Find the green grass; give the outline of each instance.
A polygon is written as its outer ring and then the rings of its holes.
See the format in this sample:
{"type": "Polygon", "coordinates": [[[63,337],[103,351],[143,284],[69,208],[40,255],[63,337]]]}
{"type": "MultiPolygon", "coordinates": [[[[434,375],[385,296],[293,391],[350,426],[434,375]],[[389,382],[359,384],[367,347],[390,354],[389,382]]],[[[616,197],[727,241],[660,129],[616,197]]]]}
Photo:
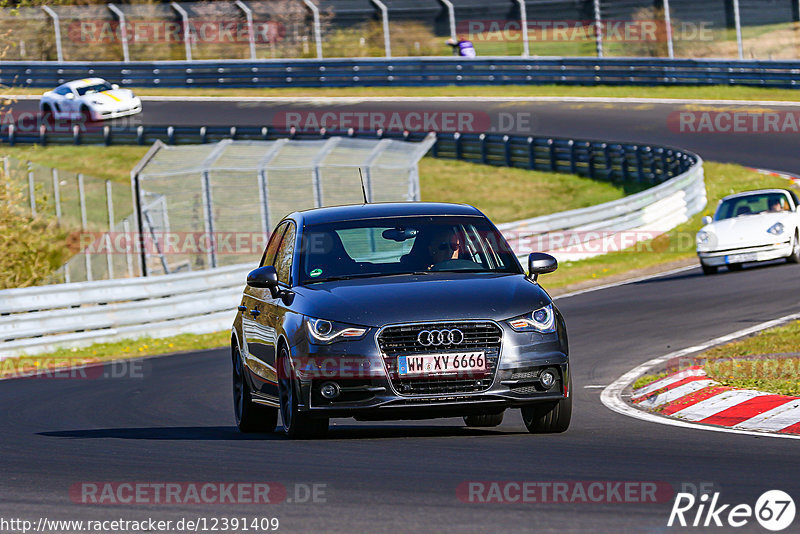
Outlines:
{"type": "MultiPolygon", "coordinates": [[[[734,86],[674,87],[600,86],[532,85],[473,86],[413,87],[292,88],[250,88],[222,89],[201,88],[195,89],[173,88],[133,88],[137,94],[143,96],[226,96],[230,97],[253,96],[294,98],[305,97],[385,97],[389,96],[412,97],[549,97],[557,96],[578,97],[657,98],[703,100],[755,100],[800,101],[800,90],[734,86]]],[[[6,93],[21,95],[40,95],[44,90],[40,88],[9,88],[6,93]]]]}
{"type": "Polygon", "coordinates": [[[227,346],[230,341],[230,331],[198,335],[190,334],[183,334],[173,337],[157,339],[151,338],[128,339],[115,342],[94,344],[88,347],[63,349],[47,354],[9,358],[0,362],[0,377],[27,376],[39,371],[101,362],[188,351],[194,351],[227,346]]]}
{"type": "Polygon", "coordinates": [[[136,146],[116,145],[112,147],[98,146],[73,146],[69,145],[57,146],[25,145],[27,146],[0,146],[0,155],[7,156],[23,161],[30,161],[38,164],[76,173],[82,173],[91,177],[123,183],[130,185],[130,171],[147,152],[148,146],[136,146]]]}

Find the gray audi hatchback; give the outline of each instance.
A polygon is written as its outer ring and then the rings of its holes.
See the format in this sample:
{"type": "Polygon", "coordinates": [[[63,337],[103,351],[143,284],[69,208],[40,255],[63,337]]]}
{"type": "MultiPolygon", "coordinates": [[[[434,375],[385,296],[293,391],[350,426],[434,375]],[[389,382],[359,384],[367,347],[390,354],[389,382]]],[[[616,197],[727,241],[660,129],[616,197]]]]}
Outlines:
{"type": "Polygon", "coordinates": [[[528,259],[528,276],[499,230],[476,208],[464,205],[414,202],[328,207],[293,213],[279,223],[270,237],[258,267],[250,273],[233,327],[231,340],[234,409],[237,426],[242,432],[267,432],[276,429],[279,411],[284,431],[291,439],[324,437],[331,418],[354,417],[357,421],[463,417],[467,426],[490,427],[499,425],[507,408],[520,408],[526,428],[532,433],[564,432],[570,424],[572,398],[567,336],[564,319],[536,278],[557,268],[555,257],[535,252],[528,259]]]}

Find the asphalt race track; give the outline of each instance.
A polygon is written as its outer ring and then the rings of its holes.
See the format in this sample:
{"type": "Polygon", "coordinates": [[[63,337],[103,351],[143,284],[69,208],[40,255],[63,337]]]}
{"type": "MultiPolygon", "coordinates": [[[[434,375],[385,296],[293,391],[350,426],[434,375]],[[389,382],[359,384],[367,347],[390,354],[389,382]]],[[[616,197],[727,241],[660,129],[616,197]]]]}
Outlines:
{"type": "MultiPolygon", "coordinates": [[[[674,493],[654,503],[466,503],[456,489],[468,481],[594,482],[665,482],[674,489],[703,486],[719,492],[722,504],[754,503],[765,490],[779,489],[800,497],[798,441],[684,429],[636,420],[609,411],[600,403],[601,388],[646,360],[800,310],[800,266],[776,263],[705,278],[699,269],[556,300],[569,325],[575,400],[572,428],[563,435],[527,435],[518,412],[507,412],[503,426],[488,430],[467,430],[458,419],[378,424],[336,419],[328,440],[292,443],[278,434],[245,437],[234,430],[230,395],[230,357],[226,349],[146,360],[134,375],[115,379],[25,379],[0,382],[1,517],[69,519],[240,517],[279,517],[282,532],[660,532],[666,529],[674,493]],[[70,487],[85,482],[277,482],[287,488],[287,500],[278,504],[89,505],[72,502],[70,487]],[[300,502],[310,484],[324,484],[324,494],[315,502],[300,502]]],[[[672,133],[665,119],[678,106],[634,105],[489,103],[480,109],[533,113],[536,122],[525,133],[658,142],[693,149],[706,159],[798,172],[797,135],[721,134],[703,136],[672,133]]],[[[147,103],[143,120],[151,124],[262,124],[281,107],[275,103],[147,103]]],[[[762,531],[753,519],[739,531],[762,531]]],[[[430,103],[401,106],[441,108],[446,104],[430,103]]],[[[463,110],[476,103],[452,103],[463,110]]],[[[402,104],[379,104],[397,110],[402,104]]]]}

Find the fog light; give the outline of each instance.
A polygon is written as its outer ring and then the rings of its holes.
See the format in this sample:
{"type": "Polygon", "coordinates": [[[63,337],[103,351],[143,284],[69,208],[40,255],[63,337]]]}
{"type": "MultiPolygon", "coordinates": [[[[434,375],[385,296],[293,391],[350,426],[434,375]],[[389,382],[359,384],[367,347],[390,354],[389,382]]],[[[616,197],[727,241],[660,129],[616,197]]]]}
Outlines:
{"type": "Polygon", "coordinates": [[[332,400],[336,398],[340,395],[340,387],[334,382],[326,382],[320,386],[320,393],[325,399],[332,400]]]}
{"type": "Polygon", "coordinates": [[[541,373],[539,377],[541,385],[546,389],[550,389],[554,384],[556,379],[554,374],[551,370],[546,370],[541,373]]]}

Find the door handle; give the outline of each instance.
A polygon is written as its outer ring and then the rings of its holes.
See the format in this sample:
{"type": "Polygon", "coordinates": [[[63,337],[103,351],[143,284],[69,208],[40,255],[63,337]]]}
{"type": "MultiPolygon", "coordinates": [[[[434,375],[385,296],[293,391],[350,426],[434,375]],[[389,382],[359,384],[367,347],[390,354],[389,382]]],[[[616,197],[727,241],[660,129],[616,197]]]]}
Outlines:
{"type": "Polygon", "coordinates": [[[255,309],[250,310],[250,312],[253,317],[258,317],[256,316],[260,315],[260,311],[259,310],[254,308],[255,309]]]}

